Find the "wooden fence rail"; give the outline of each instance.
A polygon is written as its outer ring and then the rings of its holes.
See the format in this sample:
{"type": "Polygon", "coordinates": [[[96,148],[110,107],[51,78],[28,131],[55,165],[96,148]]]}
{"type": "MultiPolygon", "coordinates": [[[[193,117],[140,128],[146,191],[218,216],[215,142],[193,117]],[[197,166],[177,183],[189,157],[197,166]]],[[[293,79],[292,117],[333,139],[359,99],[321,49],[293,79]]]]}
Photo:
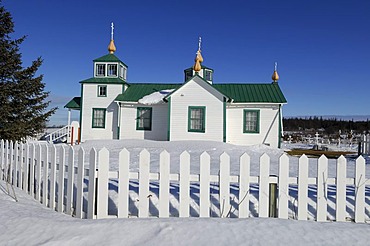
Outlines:
{"type": "Polygon", "coordinates": [[[337,161],[337,171],[334,178],[328,178],[328,160],[324,155],[317,160],[317,177],[309,177],[308,167],[309,159],[305,154],[299,158],[298,177],[289,177],[289,166],[290,158],[285,154],[280,157],[278,176],[270,176],[270,157],[264,153],[259,159],[259,176],[250,176],[251,158],[246,154],[241,155],[239,163],[230,163],[230,156],[224,152],[219,159],[219,174],[211,175],[209,154],[204,152],[200,157],[198,174],[190,174],[190,154],[185,151],[180,156],[179,173],[170,173],[170,155],[166,150],[160,154],[159,173],[150,173],[150,153],[145,149],[139,153],[139,172],[130,172],[130,152],[125,148],[119,153],[118,170],[110,171],[109,166],[110,161],[109,152],[105,147],[97,152],[94,148],[86,154],[83,148],[79,148],[77,154],[72,146],[32,143],[17,143],[1,140],[0,145],[1,180],[4,180],[25,191],[41,203],[55,211],[72,215],[79,218],[103,218],[116,217],[120,218],[135,217],[145,218],[150,217],[235,217],[244,218],[253,216],[269,217],[270,184],[277,184],[278,189],[277,204],[277,216],[284,219],[293,218],[300,220],[314,219],[318,221],[328,221],[328,206],[334,196],[335,221],[348,221],[351,216],[348,212],[353,205],[353,215],[351,219],[356,222],[370,221],[369,190],[370,181],[366,178],[365,159],[360,156],[356,161],[355,178],[347,178],[347,160],[342,156],[337,161]],[[239,175],[230,175],[230,165],[239,165],[239,175]],[[336,192],[329,200],[329,190],[336,192]],[[88,154],[88,163],[84,157],[88,154]],[[354,201],[349,205],[349,200],[354,201]]]}

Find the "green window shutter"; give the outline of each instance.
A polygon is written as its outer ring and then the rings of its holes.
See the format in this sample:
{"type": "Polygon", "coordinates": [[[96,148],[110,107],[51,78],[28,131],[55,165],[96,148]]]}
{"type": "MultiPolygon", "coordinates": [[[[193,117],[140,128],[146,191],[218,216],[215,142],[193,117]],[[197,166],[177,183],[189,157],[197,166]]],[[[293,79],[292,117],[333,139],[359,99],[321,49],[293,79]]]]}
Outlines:
{"type": "Polygon", "coordinates": [[[150,107],[138,107],[137,110],[137,119],[136,130],[146,130],[151,131],[152,125],[152,108],[150,107]]]}
{"type": "Polygon", "coordinates": [[[93,108],[92,117],[92,128],[105,128],[105,127],[106,109],[98,108],[93,108]]]}
{"type": "Polygon", "coordinates": [[[243,116],[243,133],[259,133],[260,123],[260,111],[258,110],[252,110],[244,109],[243,116]]]}
{"type": "Polygon", "coordinates": [[[188,109],[188,132],[200,132],[204,133],[205,131],[205,120],[206,114],[205,116],[206,111],[206,107],[202,106],[189,106],[188,109]]]}

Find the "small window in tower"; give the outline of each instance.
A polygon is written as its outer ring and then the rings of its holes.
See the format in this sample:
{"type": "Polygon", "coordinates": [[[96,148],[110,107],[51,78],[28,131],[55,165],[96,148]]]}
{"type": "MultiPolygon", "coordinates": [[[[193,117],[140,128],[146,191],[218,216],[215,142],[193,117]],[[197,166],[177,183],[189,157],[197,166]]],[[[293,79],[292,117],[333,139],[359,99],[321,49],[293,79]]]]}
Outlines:
{"type": "Polygon", "coordinates": [[[193,77],[193,70],[192,69],[190,70],[185,71],[185,81],[187,81],[191,78],[193,77]]]}
{"type": "Polygon", "coordinates": [[[120,65],[120,72],[119,75],[121,79],[122,77],[125,81],[126,79],[127,68],[122,65],[120,65]]]}
{"type": "Polygon", "coordinates": [[[96,64],[96,76],[105,76],[105,64],[96,64]]]}
{"type": "Polygon", "coordinates": [[[106,97],[107,95],[107,86],[105,85],[98,85],[98,97],[106,97]]]}
{"type": "Polygon", "coordinates": [[[108,64],[108,76],[117,76],[117,64],[108,64]]]}
{"type": "Polygon", "coordinates": [[[205,80],[210,81],[212,81],[213,77],[212,79],[212,71],[210,70],[205,70],[205,80]]]}

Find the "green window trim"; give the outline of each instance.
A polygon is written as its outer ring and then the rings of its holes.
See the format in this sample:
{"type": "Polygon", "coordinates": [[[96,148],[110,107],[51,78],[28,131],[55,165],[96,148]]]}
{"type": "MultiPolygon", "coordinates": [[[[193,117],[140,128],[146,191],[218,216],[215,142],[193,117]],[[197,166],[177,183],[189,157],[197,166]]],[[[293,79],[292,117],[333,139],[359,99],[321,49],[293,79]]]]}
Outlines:
{"type": "Polygon", "coordinates": [[[243,133],[259,133],[260,129],[260,110],[256,110],[244,109],[243,112],[243,133]],[[248,121],[247,119],[248,116],[248,121]]]}
{"type": "Polygon", "coordinates": [[[93,108],[92,111],[92,128],[105,128],[106,114],[106,109],[104,108],[93,108]]]}
{"type": "Polygon", "coordinates": [[[152,127],[152,108],[150,107],[138,107],[137,110],[136,126],[136,130],[142,130],[151,131],[152,127]],[[145,113],[142,113],[143,112],[145,113]]]}
{"type": "Polygon", "coordinates": [[[204,133],[205,131],[205,125],[206,111],[206,107],[202,106],[189,106],[188,109],[188,132],[197,132],[204,133]],[[195,112],[199,112],[199,116],[195,114],[197,113],[195,112]]]}
{"type": "Polygon", "coordinates": [[[98,87],[97,96],[100,97],[107,97],[107,86],[105,85],[98,85],[97,89],[98,87]]]}

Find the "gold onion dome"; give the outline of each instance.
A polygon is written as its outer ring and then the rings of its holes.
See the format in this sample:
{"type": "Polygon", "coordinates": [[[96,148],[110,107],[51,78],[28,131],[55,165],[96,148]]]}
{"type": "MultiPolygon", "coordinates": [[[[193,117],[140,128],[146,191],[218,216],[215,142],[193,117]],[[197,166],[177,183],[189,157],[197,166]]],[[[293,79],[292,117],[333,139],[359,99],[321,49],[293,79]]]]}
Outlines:
{"type": "Polygon", "coordinates": [[[277,62],[275,62],[275,66],[273,76],[272,74],[272,79],[275,83],[276,82],[279,80],[279,76],[277,72],[277,62]]]}
{"type": "Polygon", "coordinates": [[[198,50],[195,60],[195,65],[194,63],[193,69],[195,72],[199,72],[201,69],[201,64],[199,63],[203,62],[203,57],[201,55],[200,50],[198,50]]]}
{"type": "Polygon", "coordinates": [[[113,54],[116,50],[116,48],[114,44],[114,40],[112,38],[108,46],[108,50],[110,54],[113,54]]]}
{"type": "Polygon", "coordinates": [[[279,80],[279,76],[277,72],[278,71],[274,71],[274,72],[272,76],[272,80],[275,82],[279,80]]]}

